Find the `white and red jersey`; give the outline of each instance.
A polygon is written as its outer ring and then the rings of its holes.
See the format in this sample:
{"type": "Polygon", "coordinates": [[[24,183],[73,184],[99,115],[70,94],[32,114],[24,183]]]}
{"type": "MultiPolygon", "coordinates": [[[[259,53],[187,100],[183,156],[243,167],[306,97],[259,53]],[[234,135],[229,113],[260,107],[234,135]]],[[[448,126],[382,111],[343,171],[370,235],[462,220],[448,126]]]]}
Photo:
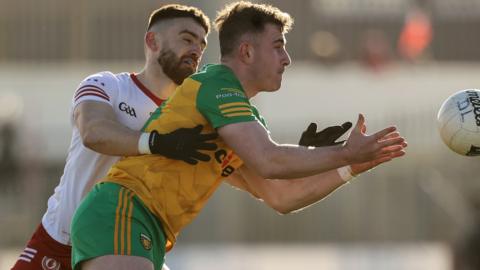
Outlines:
{"type": "Polygon", "coordinates": [[[114,111],[119,123],[134,130],[140,130],[146,122],[152,112],[163,102],[155,96],[132,74],[126,73],[114,74],[110,72],[101,72],[90,76],[81,82],[74,95],[71,106],[71,120],[73,129],[71,143],[69,148],[63,175],[58,186],[54,189],[54,194],[48,199],[48,208],[42,219],[42,223],[45,229],[52,238],[65,245],[70,245],[70,230],[71,220],[74,212],[84,197],[98,180],[105,176],[108,170],[120,157],[111,156],[100,154],[89,149],[84,146],[78,129],[73,120],[73,112],[76,106],[84,101],[97,101],[110,105],[114,111]]]}

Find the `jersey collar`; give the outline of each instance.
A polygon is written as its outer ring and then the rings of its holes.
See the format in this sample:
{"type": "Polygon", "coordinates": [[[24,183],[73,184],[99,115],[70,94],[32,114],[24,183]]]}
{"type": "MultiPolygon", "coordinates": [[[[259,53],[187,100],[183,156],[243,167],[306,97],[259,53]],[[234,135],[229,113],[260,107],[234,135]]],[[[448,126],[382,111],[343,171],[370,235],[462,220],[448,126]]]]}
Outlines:
{"type": "Polygon", "coordinates": [[[130,73],[130,77],[137,87],[147,96],[158,106],[159,106],[162,104],[164,100],[161,99],[156,96],[143,84],[138,79],[134,73],[130,73]]]}

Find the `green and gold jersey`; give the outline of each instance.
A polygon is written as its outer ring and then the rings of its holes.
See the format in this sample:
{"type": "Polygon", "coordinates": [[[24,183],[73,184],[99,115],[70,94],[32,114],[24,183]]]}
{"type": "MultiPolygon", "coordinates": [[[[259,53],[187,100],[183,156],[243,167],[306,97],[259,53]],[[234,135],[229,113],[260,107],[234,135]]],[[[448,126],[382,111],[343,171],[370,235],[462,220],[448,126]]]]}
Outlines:
{"type": "MultiPolygon", "coordinates": [[[[229,175],[243,164],[242,160],[226,145],[222,139],[218,137],[215,141],[218,147],[215,152],[208,152],[212,159],[208,162],[200,162],[195,165],[190,165],[182,161],[172,160],[156,155],[149,155],[126,157],[117,162],[110,170],[105,181],[118,183],[132,190],[143,202],[162,222],[167,238],[167,251],[175,242],[176,236],[184,226],[192,221],[225,177],[229,175]]],[[[174,95],[152,114],[144,127],[144,131],[149,132],[156,129],[159,133],[168,133],[182,127],[192,128],[200,124],[204,126],[203,133],[215,132],[215,129],[229,124],[252,121],[258,121],[264,125],[264,120],[250,103],[239,81],[228,67],[221,65],[208,65],[200,72],[189,77],[177,89],[174,95]]]]}

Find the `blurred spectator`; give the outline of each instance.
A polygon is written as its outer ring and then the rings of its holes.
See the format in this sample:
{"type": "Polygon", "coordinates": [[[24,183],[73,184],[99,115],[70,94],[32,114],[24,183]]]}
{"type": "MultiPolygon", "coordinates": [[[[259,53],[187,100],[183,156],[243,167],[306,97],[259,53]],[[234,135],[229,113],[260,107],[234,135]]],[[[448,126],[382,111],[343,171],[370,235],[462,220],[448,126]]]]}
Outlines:
{"type": "Polygon", "coordinates": [[[424,53],[428,47],[431,42],[433,35],[433,30],[431,25],[430,18],[426,12],[419,8],[414,8],[408,12],[407,12],[404,24],[399,36],[398,45],[398,52],[401,57],[406,60],[413,61],[421,57],[424,53]]]}
{"type": "Polygon", "coordinates": [[[316,59],[325,63],[334,63],[339,61],[339,56],[341,49],[340,41],[334,34],[328,31],[317,31],[312,34],[309,41],[310,49],[313,53],[316,59]]]}
{"type": "Polygon", "coordinates": [[[391,46],[386,35],[382,30],[374,29],[370,29],[363,33],[362,37],[361,50],[361,60],[364,65],[374,71],[381,71],[389,62],[391,58],[391,46]]]}

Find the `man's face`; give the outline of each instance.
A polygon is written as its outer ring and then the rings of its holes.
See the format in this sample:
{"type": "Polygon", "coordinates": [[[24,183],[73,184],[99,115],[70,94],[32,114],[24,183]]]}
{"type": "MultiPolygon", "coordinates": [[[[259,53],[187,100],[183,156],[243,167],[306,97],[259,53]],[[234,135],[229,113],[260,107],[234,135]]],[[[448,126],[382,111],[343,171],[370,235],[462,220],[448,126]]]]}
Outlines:
{"type": "Polygon", "coordinates": [[[254,44],[254,74],[256,74],[256,78],[262,91],[275,91],[279,89],[281,85],[282,77],[284,70],[291,62],[290,58],[285,47],[286,42],[285,37],[279,26],[272,24],[267,24],[263,32],[256,35],[256,41],[254,44]]]}
{"type": "Polygon", "coordinates": [[[178,85],[182,83],[185,78],[196,72],[206,45],[206,33],[202,26],[190,18],[180,18],[172,20],[172,21],[166,30],[160,34],[165,35],[161,37],[162,42],[161,49],[158,53],[157,61],[162,68],[164,73],[178,85]]]}

